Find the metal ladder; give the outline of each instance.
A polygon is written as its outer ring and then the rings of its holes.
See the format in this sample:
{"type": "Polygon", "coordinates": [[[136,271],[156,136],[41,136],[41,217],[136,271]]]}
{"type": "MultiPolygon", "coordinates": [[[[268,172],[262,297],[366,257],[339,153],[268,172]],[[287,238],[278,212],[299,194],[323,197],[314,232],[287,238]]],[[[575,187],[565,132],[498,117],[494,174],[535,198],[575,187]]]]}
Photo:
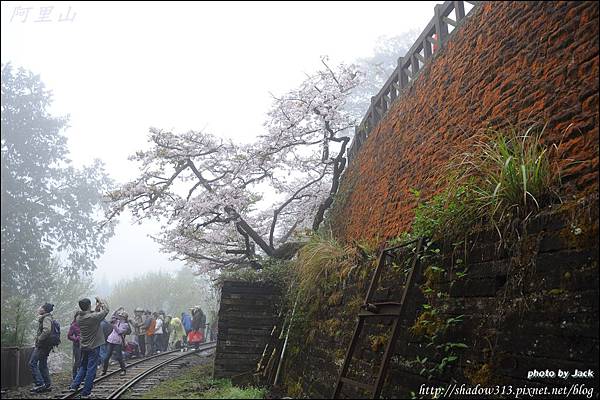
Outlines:
{"type": "Polygon", "coordinates": [[[373,399],[379,398],[383,385],[396,340],[400,331],[400,319],[404,311],[404,307],[407,296],[415,281],[420,273],[420,254],[422,250],[423,237],[415,240],[385,249],[380,254],[377,267],[372,278],[365,300],[358,315],[358,320],[338,378],[333,396],[334,399],[339,398],[342,389],[345,384],[359,388],[371,393],[373,399]],[[361,333],[367,318],[376,318],[379,317],[394,317],[391,336],[387,344],[375,384],[371,385],[354,380],[347,377],[348,369],[361,333]],[[379,281],[382,270],[386,263],[386,259],[394,250],[411,245],[416,242],[416,248],[412,262],[412,266],[408,275],[400,302],[385,302],[373,303],[372,299],[379,281]]]}

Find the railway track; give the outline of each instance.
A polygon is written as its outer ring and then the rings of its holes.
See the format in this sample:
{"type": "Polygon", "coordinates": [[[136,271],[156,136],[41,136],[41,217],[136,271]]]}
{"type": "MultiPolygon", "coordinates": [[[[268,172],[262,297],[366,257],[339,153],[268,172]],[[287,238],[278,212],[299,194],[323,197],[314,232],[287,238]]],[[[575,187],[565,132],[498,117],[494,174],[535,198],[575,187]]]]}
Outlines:
{"type": "MultiPolygon", "coordinates": [[[[153,356],[141,359],[133,363],[128,364],[126,368],[127,372],[124,376],[120,374],[120,368],[94,380],[94,387],[92,391],[92,398],[111,399],[116,399],[120,397],[131,389],[145,381],[150,381],[152,387],[156,383],[156,379],[152,381],[152,376],[158,373],[159,371],[169,367],[180,368],[184,358],[211,350],[216,347],[216,342],[203,343],[197,350],[182,352],[175,350],[158,354],[153,356]]],[[[84,385],[82,384],[79,390],[75,392],[71,392],[65,391],[60,395],[55,398],[70,399],[79,398],[84,385]]]]}

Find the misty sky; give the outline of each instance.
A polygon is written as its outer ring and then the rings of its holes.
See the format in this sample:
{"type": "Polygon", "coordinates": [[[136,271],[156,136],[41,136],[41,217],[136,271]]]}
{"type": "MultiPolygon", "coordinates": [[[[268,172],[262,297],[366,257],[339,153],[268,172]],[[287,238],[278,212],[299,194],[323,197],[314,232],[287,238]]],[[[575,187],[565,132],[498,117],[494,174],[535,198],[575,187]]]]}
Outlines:
{"type": "MultiPolygon", "coordinates": [[[[70,114],[70,127],[66,132],[72,159],[77,167],[89,163],[94,157],[103,160],[111,177],[121,183],[134,178],[138,168],[126,158],[145,146],[148,127],[153,126],[168,130],[202,130],[247,143],[263,131],[262,125],[271,103],[271,93],[277,95],[294,88],[305,78],[304,73],[317,70],[322,55],[328,55],[332,63],[347,62],[370,55],[378,37],[399,35],[413,29],[421,31],[432,17],[435,2],[227,3],[196,3],[20,2],[1,2],[1,60],[41,75],[41,79],[54,94],[53,115],[70,114]]],[[[104,276],[111,282],[150,270],[174,270],[182,266],[158,251],[158,246],[146,235],[158,233],[158,226],[150,224],[132,225],[124,214],[104,254],[98,261],[97,278],[104,276]]]]}

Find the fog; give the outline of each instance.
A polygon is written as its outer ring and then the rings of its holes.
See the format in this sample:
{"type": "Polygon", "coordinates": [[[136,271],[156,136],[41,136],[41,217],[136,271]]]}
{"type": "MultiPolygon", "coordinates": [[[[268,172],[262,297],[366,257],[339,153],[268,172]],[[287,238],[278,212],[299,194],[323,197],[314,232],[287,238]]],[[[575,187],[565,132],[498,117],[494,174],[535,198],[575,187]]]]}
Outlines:
{"type": "MultiPolygon", "coordinates": [[[[263,131],[262,125],[272,100],[271,93],[279,94],[292,88],[319,65],[320,55],[327,55],[336,62],[351,62],[357,58],[370,56],[377,37],[398,35],[412,29],[421,30],[432,16],[434,2],[268,3],[156,3],[2,2],[2,64],[10,62],[16,67],[23,67],[40,75],[47,88],[53,91],[53,115],[70,115],[70,128],[66,131],[71,158],[76,165],[87,165],[96,157],[104,162],[108,172],[115,181],[122,182],[134,178],[137,168],[127,157],[145,146],[149,126],[175,130],[203,129],[238,142],[248,142],[263,131]]],[[[124,214],[103,255],[97,261],[96,278],[106,278],[112,285],[119,279],[152,270],[173,271],[182,267],[182,263],[171,261],[147,235],[157,233],[158,224],[133,225],[124,214]]]]}

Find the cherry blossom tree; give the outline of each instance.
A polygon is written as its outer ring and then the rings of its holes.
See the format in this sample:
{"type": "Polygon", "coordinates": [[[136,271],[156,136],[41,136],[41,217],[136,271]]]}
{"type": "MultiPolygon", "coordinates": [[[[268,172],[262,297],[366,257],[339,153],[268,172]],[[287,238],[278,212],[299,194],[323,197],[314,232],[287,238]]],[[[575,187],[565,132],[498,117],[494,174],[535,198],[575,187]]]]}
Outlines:
{"type": "Polygon", "coordinates": [[[308,229],[315,231],[319,228],[338,188],[341,175],[346,165],[345,155],[356,120],[343,110],[347,98],[360,81],[360,74],[355,66],[340,65],[333,69],[323,57],[323,68],[307,78],[298,88],[275,99],[265,122],[266,133],[250,145],[239,145],[204,132],[190,131],[181,135],[151,127],[149,136],[150,150],[137,152],[131,159],[140,163],[140,174],[138,178],[109,193],[111,205],[106,221],[111,220],[127,207],[137,219],[156,218],[164,222],[160,234],[156,239],[165,251],[194,266],[201,272],[241,266],[260,268],[260,259],[265,256],[281,259],[290,259],[299,246],[293,234],[308,229]]]}

